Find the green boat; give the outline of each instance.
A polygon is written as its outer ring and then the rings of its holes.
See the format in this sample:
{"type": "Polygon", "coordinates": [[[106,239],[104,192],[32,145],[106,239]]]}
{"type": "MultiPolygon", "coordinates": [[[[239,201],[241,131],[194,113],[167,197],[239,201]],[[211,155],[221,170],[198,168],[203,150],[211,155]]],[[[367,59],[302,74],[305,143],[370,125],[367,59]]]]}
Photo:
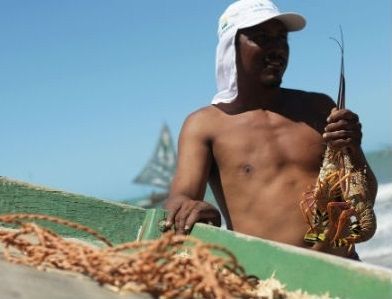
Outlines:
{"type": "MultiPolygon", "coordinates": [[[[264,280],[274,275],[291,290],[301,289],[313,294],[323,294],[327,292],[333,297],[345,299],[392,299],[392,271],[386,268],[366,264],[265,240],[202,224],[196,224],[190,235],[207,242],[225,246],[233,252],[248,274],[253,274],[264,280]]],[[[137,240],[157,239],[162,235],[160,225],[165,218],[165,211],[161,209],[146,209],[125,204],[113,202],[33,185],[0,176],[0,214],[15,213],[36,213],[56,216],[88,226],[106,236],[112,243],[117,244],[137,240]]],[[[1,298],[51,298],[55,299],[66,298],[100,298],[105,299],[120,298],[118,295],[100,287],[88,279],[76,279],[57,272],[40,272],[28,267],[11,264],[0,259],[0,276],[5,277],[0,285],[1,298]]],[[[92,238],[86,234],[53,224],[46,224],[61,235],[92,242],[92,238]]],[[[151,298],[143,295],[131,295],[126,298],[151,298]]]]}

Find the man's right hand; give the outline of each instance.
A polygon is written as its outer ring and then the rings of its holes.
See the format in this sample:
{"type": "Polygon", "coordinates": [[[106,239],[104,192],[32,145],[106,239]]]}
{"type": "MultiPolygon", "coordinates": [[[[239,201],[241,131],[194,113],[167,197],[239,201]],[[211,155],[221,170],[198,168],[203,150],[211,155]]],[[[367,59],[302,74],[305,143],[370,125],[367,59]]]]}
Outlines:
{"type": "Polygon", "coordinates": [[[215,226],[221,226],[221,217],[219,211],[212,205],[208,203],[203,201],[193,200],[185,196],[181,195],[177,195],[169,198],[166,203],[165,206],[169,213],[166,222],[166,228],[170,228],[174,225],[175,230],[177,234],[184,234],[188,233],[196,222],[211,223],[215,226]]]}

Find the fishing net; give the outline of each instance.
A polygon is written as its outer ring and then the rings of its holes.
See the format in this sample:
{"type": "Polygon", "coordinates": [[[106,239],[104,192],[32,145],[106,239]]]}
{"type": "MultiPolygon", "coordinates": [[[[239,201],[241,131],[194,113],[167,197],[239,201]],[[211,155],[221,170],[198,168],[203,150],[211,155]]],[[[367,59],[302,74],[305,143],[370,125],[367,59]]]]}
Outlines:
{"type": "Polygon", "coordinates": [[[176,235],[172,232],[166,232],[160,239],[149,241],[135,241],[114,246],[103,236],[88,227],[52,216],[32,214],[9,214],[0,216],[0,222],[17,225],[17,229],[0,228],[0,241],[3,245],[3,255],[7,260],[15,263],[29,265],[42,270],[52,268],[79,273],[90,277],[99,283],[117,291],[146,292],[156,298],[260,298],[265,299],[304,298],[330,298],[326,295],[314,297],[300,291],[294,292],[286,292],[283,285],[273,278],[265,281],[260,281],[255,277],[247,276],[234,255],[224,247],[205,243],[191,236],[184,236],[176,235]],[[89,243],[83,243],[70,239],[65,239],[52,231],[33,222],[25,222],[21,220],[44,220],[67,226],[88,233],[102,242],[103,246],[96,246],[89,243]]]}

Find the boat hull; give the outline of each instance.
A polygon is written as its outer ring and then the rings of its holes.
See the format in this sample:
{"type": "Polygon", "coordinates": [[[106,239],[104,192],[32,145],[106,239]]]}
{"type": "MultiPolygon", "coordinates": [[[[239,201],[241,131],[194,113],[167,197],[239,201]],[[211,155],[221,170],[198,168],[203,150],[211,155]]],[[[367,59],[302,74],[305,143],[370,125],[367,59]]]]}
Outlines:
{"type": "MultiPolygon", "coordinates": [[[[206,242],[222,245],[231,250],[235,255],[248,274],[255,275],[262,279],[268,278],[274,275],[291,290],[301,289],[314,294],[322,294],[327,292],[332,296],[341,298],[370,299],[368,298],[388,299],[392,298],[392,271],[388,269],[291,246],[275,242],[265,240],[202,224],[197,224],[190,234],[206,242]]],[[[115,244],[137,240],[156,239],[162,234],[160,229],[165,218],[165,211],[160,209],[144,209],[94,198],[31,185],[1,177],[0,182],[0,214],[13,213],[35,213],[46,214],[60,217],[86,225],[100,232],[115,244]]],[[[93,242],[86,234],[54,225],[50,225],[52,229],[64,236],[74,237],[93,242]]]]}

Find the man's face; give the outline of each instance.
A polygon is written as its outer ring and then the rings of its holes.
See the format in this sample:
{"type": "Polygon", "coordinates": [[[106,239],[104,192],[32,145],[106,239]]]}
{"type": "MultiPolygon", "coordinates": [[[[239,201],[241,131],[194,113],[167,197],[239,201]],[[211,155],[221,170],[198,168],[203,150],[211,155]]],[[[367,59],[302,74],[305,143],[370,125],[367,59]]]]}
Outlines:
{"type": "Polygon", "coordinates": [[[260,83],[267,87],[276,87],[280,86],[284,72],[288,62],[289,48],[287,40],[287,30],[283,23],[278,20],[273,20],[251,27],[240,30],[237,35],[237,44],[236,42],[238,76],[244,76],[243,79],[255,81],[260,83]]]}

